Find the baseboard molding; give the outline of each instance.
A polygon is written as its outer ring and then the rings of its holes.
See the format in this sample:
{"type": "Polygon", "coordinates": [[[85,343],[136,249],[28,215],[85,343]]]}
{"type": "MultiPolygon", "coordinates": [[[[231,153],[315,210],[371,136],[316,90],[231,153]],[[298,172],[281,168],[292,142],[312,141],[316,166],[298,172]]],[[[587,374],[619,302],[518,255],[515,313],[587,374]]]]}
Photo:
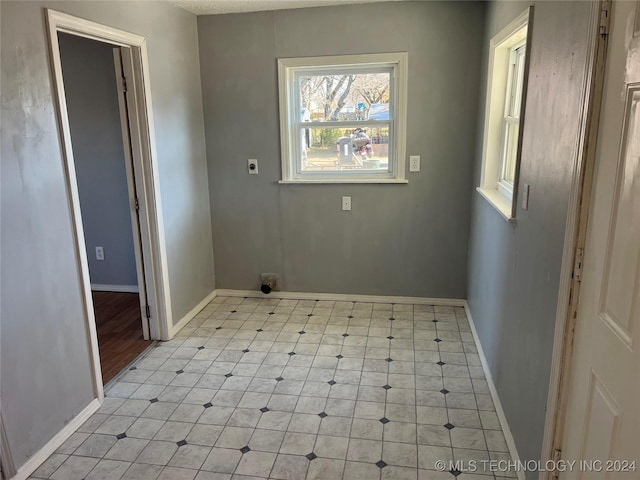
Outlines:
{"type": "MultiPolygon", "coordinates": [[[[505,414],[499,398],[498,393],[489,368],[487,359],[483,351],[480,339],[467,301],[465,299],[464,304],[465,310],[476,345],[482,366],[494,404],[498,418],[500,422],[511,457],[513,461],[519,464],[520,458],[505,414]]],[[[519,469],[516,473],[519,480],[525,480],[525,472],[519,469]]]]}
{"type": "Polygon", "coordinates": [[[319,293],[275,291],[269,294],[264,294],[259,291],[248,290],[216,289],[216,296],[260,298],[268,298],[306,300],[350,301],[380,303],[414,304],[444,306],[465,306],[465,299],[460,299],[433,298],[419,297],[393,296],[362,295],[354,294],[319,293]]]}
{"type": "Polygon", "coordinates": [[[18,470],[16,475],[9,480],[25,480],[43,464],[45,460],[59,448],[87,419],[101,407],[101,400],[95,399],[75,417],[46,444],[36,453],[22,466],[18,470]]]}
{"type": "Polygon", "coordinates": [[[136,285],[118,285],[96,284],[91,284],[91,290],[94,291],[118,292],[129,293],[138,293],[140,288],[136,285]]]}
{"type": "Polygon", "coordinates": [[[169,340],[175,336],[183,327],[187,325],[189,321],[193,319],[200,311],[218,295],[216,290],[214,290],[209,294],[191,310],[185,315],[175,324],[169,326],[169,340]]]}

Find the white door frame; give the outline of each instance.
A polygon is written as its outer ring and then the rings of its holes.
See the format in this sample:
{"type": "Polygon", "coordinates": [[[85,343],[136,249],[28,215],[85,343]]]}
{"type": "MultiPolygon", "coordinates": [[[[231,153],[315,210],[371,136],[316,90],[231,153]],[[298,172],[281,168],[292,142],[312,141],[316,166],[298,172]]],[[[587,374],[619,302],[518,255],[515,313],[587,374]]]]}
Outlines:
{"type": "Polygon", "coordinates": [[[74,234],[79,274],[85,302],[85,316],[88,327],[96,398],[102,401],[104,396],[99,357],[97,336],[84,234],[82,222],[69,122],[57,32],[63,32],[127,48],[131,54],[133,74],[129,87],[132,91],[134,101],[129,103],[129,108],[135,110],[136,125],[131,125],[131,137],[134,161],[140,165],[133,164],[142,183],[142,191],[138,191],[142,244],[142,249],[145,259],[145,271],[151,316],[149,324],[151,339],[169,339],[169,327],[172,323],[167,268],[167,260],[160,197],[156,189],[159,183],[151,101],[149,70],[146,42],[144,37],[53,10],[45,8],[53,81],[60,131],[62,139],[61,148],[64,160],[69,206],[74,234]]]}
{"type": "Polygon", "coordinates": [[[5,479],[11,478],[17,473],[9,447],[7,438],[1,413],[0,414],[0,478],[5,479]]]}
{"type": "MultiPolygon", "coordinates": [[[[557,459],[556,451],[561,445],[567,380],[571,372],[572,348],[580,285],[580,276],[576,274],[582,266],[586,236],[586,228],[589,211],[597,137],[603,88],[607,40],[607,35],[601,35],[601,25],[608,25],[611,9],[611,0],[599,0],[592,2],[588,30],[588,45],[583,104],[580,116],[580,130],[577,142],[578,151],[573,172],[563,250],[550,379],[541,456],[542,463],[557,459]]],[[[541,471],[539,475],[540,480],[550,480],[554,472],[541,471]]]]}

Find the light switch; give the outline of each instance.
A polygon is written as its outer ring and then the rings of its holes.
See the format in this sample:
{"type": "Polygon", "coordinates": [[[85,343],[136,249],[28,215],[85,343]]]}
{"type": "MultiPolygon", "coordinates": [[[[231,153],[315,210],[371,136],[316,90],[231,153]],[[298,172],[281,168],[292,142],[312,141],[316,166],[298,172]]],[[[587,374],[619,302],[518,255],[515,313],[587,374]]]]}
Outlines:
{"type": "Polygon", "coordinates": [[[342,199],[342,210],[345,211],[350,211],[351,209],[351,197],[349,196],[343,196],[342,199]]]}
{"type": "Polygon", "coordinates": [[[522,200],[522,209],[524,210],[528,210],[529,198],[529,187],[528,183],[523,185],[522,200]]]}
{"type": "Polygon", "coordinates": [[[248,173],[251,175],[258,175],[258,160],[256,159],[248,159],[248,173]]]}

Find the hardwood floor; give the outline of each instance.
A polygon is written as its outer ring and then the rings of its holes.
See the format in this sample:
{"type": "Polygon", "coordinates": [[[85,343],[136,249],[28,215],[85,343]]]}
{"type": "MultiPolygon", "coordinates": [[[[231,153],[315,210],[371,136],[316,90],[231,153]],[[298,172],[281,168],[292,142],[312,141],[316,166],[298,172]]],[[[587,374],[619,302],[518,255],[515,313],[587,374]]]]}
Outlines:
{"type": "Polygon", "coordinates": [[[105,384],[113,378],[128,364],[151,344],[143,339],[139,297],[137,293],[108,292],[94,292],[92,294],[96,319],[98,342],[103,382],[105,384]]]}

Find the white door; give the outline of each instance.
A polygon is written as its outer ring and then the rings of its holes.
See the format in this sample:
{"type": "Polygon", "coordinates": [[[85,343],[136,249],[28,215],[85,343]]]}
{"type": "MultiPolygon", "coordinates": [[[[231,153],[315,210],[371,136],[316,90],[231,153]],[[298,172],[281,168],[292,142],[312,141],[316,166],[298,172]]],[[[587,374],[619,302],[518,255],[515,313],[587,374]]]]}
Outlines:
{"type": "Polygon", "coordinates": [[[132,230],[134,237],[134,243],[141,312],[143,339],[159,338],[158,333],[154,332],[150,320],[149,304],[153,304],[153,299],[149,293],[147,277],[152,267],[148,267],[144,253],[145,247],[150,248],[148,237],[142,234],[141,210],[145,210],[144,196],[138,193],[143,191],[144,187],[140,165],[140,153],[134,149],[131,136],[138,134],[137,129],[138,121],[134,103],[135,98],[127,85],[127,78],[131,80],[133,76],[133,70],[131,54],[129,49],[124,47],[113,48],[122,135],[125,156],[126,174],[130,199],[132,230]]]}
{"type": "Polygon", "coordinates": [[[573,472],[561,474],[561,479],[640,479],[640,1],[620,1],[613,4],[597,150],[585,252],[584,269],[577,315],[573,357],[569,373],[562,452],[562,459],[593,462],[575,466],[573,472]],[[625,462],[635,462],[636,471],[620,472],[625,462]],[[621,462],[607,464],[608,460],[621,462]]]}

